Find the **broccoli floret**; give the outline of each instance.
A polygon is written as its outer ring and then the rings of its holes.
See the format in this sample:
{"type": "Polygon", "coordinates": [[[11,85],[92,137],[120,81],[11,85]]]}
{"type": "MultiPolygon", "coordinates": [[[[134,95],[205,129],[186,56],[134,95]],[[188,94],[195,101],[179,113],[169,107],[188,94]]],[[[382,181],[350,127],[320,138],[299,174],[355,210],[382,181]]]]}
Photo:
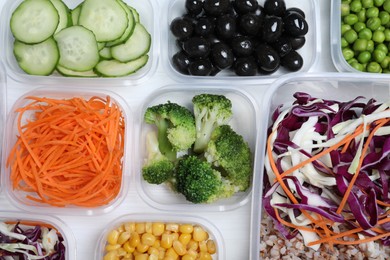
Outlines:
{"type": "Polygon", "coordinates": [[[202,153],[206,148],[211,136],[211,134],[216,127],[220,125],[227,124],[231,118],[233,113],[232,110],[232,104],[230,100],[223,95],[207,94],[201,94],[193,97],[192,99],[194,112],[196,129],[196,138],[194,146],[194,152],[198,153],[202,153]]]}
{"type": "Polygon", "coordinates": [[[176,190],[184,195],[187,200],[194,203],[210,203],[218,199],[232,196],[234,192],[234,187],[227,181],[222,178],[220,172],[212,168],[210,164],[194,155],[187,156],[183,156],[178,162],[178,165],[176,171],[176,190]]]}
{"type": "Polygon", "coordinates": [[[143,178],[149,183],[154,184],[160,184],[168,180],[173,177],[173,173],[175,168],[175,164],[162,154],[159,149],[158,144],[157,134],[154,132],[148,132],[146,139],[146,146],[148,157],[146,162],[142,169],[143,178]]]}
{"type": "Polygon", "coordinates": [[[212,164],[220,170],[224,178],[230,181],[232,185],[236,186],[238,191],[244,191],[249,187],[252,171],[252,155],[248,144],[244,140],[242,136],[238,134],[228,125],[221,125],[213,131],[210,141],[204,154],[208,162],[212,164]]]}
{"type": "Polygon", "coordinates": [[[149,124],[156,124],[158,131],[158,136],[159,148],[162,154],[172,161],[175,159],[178,151],[183,151],[190,148],[195,141],[196,133],[194,117],[190,110],[175,103],[167,102],[168,103],[161,104],[147,108],[144,117],[145,122],[149,124]]]}

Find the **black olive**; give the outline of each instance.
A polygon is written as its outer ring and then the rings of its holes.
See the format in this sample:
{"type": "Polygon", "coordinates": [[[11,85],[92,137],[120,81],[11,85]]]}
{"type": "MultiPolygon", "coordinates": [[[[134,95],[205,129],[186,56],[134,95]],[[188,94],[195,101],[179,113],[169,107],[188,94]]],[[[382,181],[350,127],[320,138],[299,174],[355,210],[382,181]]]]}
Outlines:
{"type": "Polygon", "coordinates": [[[205,0],[203,4],[203,8],[207,15],[215,16],[219,16],[225,14],[230,11],[231,5],[230,0],[205,0]]]}
{"type": "Polygon", "coordinates": [[[283,31],[283,22],[282,18],[275,16],[268,16],[264,19],[262,27],[262,38],[264,41],[269,43],[274,42],[282,35],[283,31]]]}
{"type": "Polygon", "coordinates": [[[266,0],[264,3],[264,7],[265,11],[268,15],[283,16],[286,10],[286,5],[284,0],[266,0]]]}
{"type": "Polygon", "coordinates": [[[273,48],[276,50],[280,57],[282,57],[284,56],[292,50],[291,40],[289,38],[285,37],[281,37],[273,44],[273,48]]]}
{"type": "Polygon", "coordinates": [[[306,42],[306,38],[303,36],[300,37],[290,38],[290,41],[293,49],[296,50],[297,50],[304,46],[305,42],[306,42]]]}
{"type": "Polygon", "coordinates": [[[277,52],[270,46],[266,44],[262,44],[258,46],[257,46],[255,50],[255,57],[256,59],[260,69],[264,71],[269,72],[276,70],[274,69],[280,66],[280,58],[277,52]]]}
{"type": "Polygon", "coordinates": [[[175,69],[179,71],[180,73],[187,74],[189,73],[188,70],[189,65],[191,61],[191,60],[187,54],[183,51],[180,51],[173,55],[172,60],[173,65],[175,69]]]}
{"type": "Polygon", "coordinates": [[[285,29],[285,32],[290,35],[295,37],[304,36],[308,31],[308,25],[305,19],[300,14],[296,13],[293,12],[283,18],[284,25],[285,29]]]}
{"type": "Polygon", "coordinates": [[[254,50],[254,44],[252,40],[249,37],[245,36],[236,36],[232,38],[231,45],[232,49],[234,53],[237,57],[243,57],[252,55],[252,54],[254,50]]]}
{"type": "Polygon", "coordinates": [[[262,20],[259,17],[252,13],[247,13],[240,16],[238,22],[240,32],[245,35],[249,35],[253,36],[256,35],[259,31],[261,27],[262,20]]]}
{"type": "Polygon", "coordinates": [[[215,76],[220,72],[222,71],[218,68],[214,66],[213,66],[209,75],[210,76],[215,76]]]}
{"type": "Polygon", "coordinates": [[[214,33],[215,23],[214,25],[214,20],[204,16],[203,16],[199,18],[194,27],[194,30],[196,35],[205,37],[213,34],[214,33]]]}
{"type": "Polygon", "coordinates": [[[221,16],[217,19],[216,26],[216,30],[217,36],[221,38],[222,39],[229,39],[236,35],[237,33],[237,27],[236,20],[235,16],[228,14],[221,16]]]}
{"type": "Polygon", "coordinates": [[[190,58],[203,58],[208,56],[210,52],[211,47],[209,41],[204,38],[200,37],[191,37],[183,43],[183,50],[188,54],[190,58]]]}
{"type": "Polygon", "coordinates": [[[252,76],[256,75],[257,71],[258,68],[255,60],[252,55],[248,57],[243,57],[237,58],[234,64],[234,72],[239,76],[252,76]]]}
{"type": "Polygon", "coordinates": [[[193,24],[189,21],[180,17],[179,17],[177,18],[176,18],[171,22],[170,29],[174,36],[179,39],[182,40],[189,38],[192,35],[193,31],[193,24]]]}
{"type": "Polygon", "coordinates": [[[280,62],[279,65],[272,70],[268,71],[262,70],[263,69],[259,68],[259,70],[258,70],[261,75],[270,75],[276,72],[280,67],[280,62]]]}
{"type": "Polygon", "coordinates": [[[235,11],[239,14],[244,14],[255,11],[259,5],[257,1],[258,0],[234,0],[233,4],[235,11]]]}
{"type": "Polygon", "coordinates": [[[299,8],[295,7],[290,8],[286,9],[285,16],[286,16],[291,13],[294,12],[299,14],[304,18],[305,18],[305,14],[303,10],[299,8]]]}
{"type": "Polygon", "coordinates": [[[203,1],[201,0],[186,0],[185,5],[185,7],[188,13],[193,15],[197,15],[201,13],[203,9],[203,1]]]}
{"type": "Polygon", "coordinates": [[[210,57],[212,62],[214,66],[221,70],[224,69],[228,68],[232,66],[234,61],[234,55],[232,50],[227,44],[220,42],[218,42],[212,46],[210,57]]]}
{"type": "Polygon", "coordinates": [[[208,59],[201,59],[199,60],[195,60],[190,62],[188,69],[190,75],[199,76],[209,76],[212,70],[212,64],[210,60],[208,59]]]}
{"type": "Polygon", "coordinates": [[[299,53],[294,50],[292,50],[281,59],[281,65],[285,68],[289,70],[294,72],[297,71],[301,69],[303,65],[303,59],[302,57],[299,53]]]}
{"type": "Polygon", "coordinates": [[[252,13],[261,18],[262,19],[263,19],[267,16],[266,15],[264,8],[260,5],[258,5],[258,6],[252,13]]]}

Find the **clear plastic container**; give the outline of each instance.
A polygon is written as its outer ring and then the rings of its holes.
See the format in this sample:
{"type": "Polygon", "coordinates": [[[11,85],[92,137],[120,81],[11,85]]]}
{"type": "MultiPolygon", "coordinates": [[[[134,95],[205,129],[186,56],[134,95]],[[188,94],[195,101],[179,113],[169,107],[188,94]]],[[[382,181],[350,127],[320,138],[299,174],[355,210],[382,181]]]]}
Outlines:
{"type": "MultiPolygon", "coordinates": [[[[0,60],[0,125],[2,126],[0,129],[0,143],[4,142],[3,141],[3,131],[6,119],[6,105],[7,101],[6,96],[7,98],[6,89],[7,75],[4,66],[2,62],[0,60]]],[[[2,190],[2,182],[0,178],[0,193],[2,190]]],[[[0,155],[1,157],[2,150],[0,145],[0,155]]]]}
{"type": "MultiPolygon", "coordinates": [[[[1,24],[1,29],[0,40],[2,48],[1,52],[6,67],[10,76],[14,79],[21,82],[34,82],[38,84],[43,83],[54,83],[60,81],[64,82],[65,81],[70,83],[75,82],[79,84],[89,84],[92,82],[96,85],[100,85],[109,84],[113,82],[120,83],[123,85],[137,85],[149,79],[155,73],[158,63],[158,56],[160,40],[158,25],[158,3],[154,0],[135,1],[133,0],[123,0],[123,1],[137,10],[140,16],[140,21],[146,28],[151,35],[152,39],[152,44],[149,53],[149,59],[147,64],[141,69],[135,73],[124,77],[110,78],[104,78],[100,77],[96,78],[87,78],[65,77],[56,72],[49,76],[36,76],[27,74],[19,67],[13,52],[13,45],[14,39],[10,27],[10,19],[13,12],[23,0],[7,0],[3,7],[0,20],[1,24]]],[[[75,8],[83,0],[64,0],[64,3],[71,9],[75,8]]]]}
{"type": "Polygon", "coordinates": [[[0,222],[10,222],[14,223],[19,221],[23,224],[24,221],[27,224],[38,224],[40,223],[44,225],[48,225],[52,226],[63,236],[66,253],[65,260],[76,260],[76,241],[74,236],[71,230],[63,221],[58,218],[54,216],[50,216],[46,215],[24,213],[12,211],[2,211],[0,214],[0,222]]]}
{"type": "MultiPolygon", "coordinates": [[[[171,32],[169,28],[172,20],[185,14],[185,1],[179,0],[168,0],[163,8],[162,24],[164,28],[161,32],[161,45],[162,63],[169,76],[179,81],[197,80],[198,81],[224,81],[237,80],[254,81],[262,80],[265,82],[270,82],[283,75],[291,73],[283,68],[281,68],[276,72],[271,75],[260,75],[249,77],[244,77],[236,76],[234,72],[230,70],[223,70],[215,76],[193,76],[182,74],[176,70],[173,66],[171,59],[178,50],[176,39],[171,32]]],[[[301,9],[305,12],[307,22],[309,26],[309,30],[306,36],[306,44],[300,49],[298,51],[303,58],[304,64],[300,71],[301,72],[308,72],[316,63],[321,50],[320,37],[320,12],[318,6],[318,0],[302,0],[298,1],[292,0],[285,0],[287,8],[293,7],[297,7],[301,9]]],[[[264,7],[264,0],[259,0],[258,3],[264,7]]]]}
{"type": "MultiPolygon", "coordinates": [[[[146,144],[145,146],[146,134],[150,131],[155,131],[154,126],[147,124],[143,122],[143,117],[147,107],[163,103],[170,101],[184,106],[192,110],[192,97],[198,94],[205,93],[221,94],[226,96],[232,101],[233,111],[233,117],[229,123],[235,131],[243,136],[245,141],[249,143],[254,158],[258,158],[256,145],[258,136],[258,124],[257,115],[258,111],[254,99],[247,93],[231,86],[223,86],[215,85],[204,88],[194,85],[174,85],[164,87],[150,94],[146,99],[144,104],[139,112],[140,123],[141,127],[138,140],[139,140],[138,149],[140,154],[139,163],[134,175],[136,179],[135,182],[141,196],[145,202],[153,207],[161,210],[178,211],[222,211],[231,210],[247,203],[250,198],[250,194],[252,189],[252,184],[246,192],[239,192],[229,198],[219,200],[209,204],[194,204],[186,200],[182,194],[176,193],[166,184],[156,185],[147,183],[142,176],[142,169],[144,162],[147,157],[146,144]]],[[[256,169],[257,160],[255,160],[253,168],[256,169]]],[[[253,170],[254,174],[257,171],[253,170]]]]}
{"type": "MultiPolygon", "coordinates": [[[[343,101],[349,101],[354,99],[360,95],[368,99],[373,98],[379,101],[385,102],[389,99],[390,94],[388,78],[372,74],[364,75],[359,75],[347,73],[322,73],[320,74],[298,74],[291,76],[284,77],[274,82],[262,99],[260,110],[264,112],[261,118],[262,122],[267,122],[261,130],[260,138],[262,139],[259,149],[261,155],[265,153],[267,129],[271,122],[271,115],[276,108],[282,104],[289,104],[294,100],[293,94],[297,92],[304,92],[309,94],[314,97],[328,99],[343,101]]],[[[262,216],[262,200],[263,178],[264,168],[261,168],[256,178],[252,195],[252,207],[251,240],[250,259],[260,259],[260,242],[262,238],[260,236],[260,223],[262,216]]],[[[264,161],[264,159],[258,159],[264,161]]]]}
{"type": "Polygon", "coordinates": [[[191,224],[194,226],[199,226],[203,228],[209,235],[209,239],[211,239],[215,242],[216,248],[216,253],[212,255],[212,260],[222,260],[227,259],[225,251],[225,246],[223,238],[219,230],[211,223],[205,219],[188,215],[178,214],[174,214],[176,215],[161,213],[144,214],[138,213],[140,214],[134,214],[124,215],[112,221],[110,225],[104,228],[104,230],[101,234],[96,244],[95,255],[95,260],[103,259],[106,243],[107,245],[107,236],[111,230],[116,229],[120,226],[126,223],[131,222],[139,223],[152,222],[160,222],[166,224],[174,223],[177,224],[191,224]]]}
{"type": "MultiPolygon", "coordinates": [[[[42,87],[31,91],[20,97],[13,105],[10,111],[5,131],[5,140],[3,143],[2,168],[2,181],[4,191],[12,204],[20,209],[32,212],[68,215],[97,215],[109,212],[119,206],[127,194],[129,185],[130,177],[133,168],[132,159],[133,147],[132,143],[133,141],[133,123],[132,114],[130,108],[124,100],[115,93],[105,90],[98,90],[86,87],[81,90],[63,85],[59,85],[55,88],[42,87]],[[31,200],[25,197],[30,194],[26,191],[13,189],[12,182],[10,178],[10,168],[6,166],[7,159],[11,150],[16,143],[18,130],[17,125],[19,114],[14,112],[19,108],[23,107],[32,101],[25,98],[29,96],[46,97],[60,99],[67,99],[75,97],[79,97],[85,99],[92,97],[98,97],[105,98],[110,95],[111,102],[116,104],[122,112],[125,126],[124,154],[122,160],[122,178],[120,191],[116,197],[111,201],[108,204],[93,208],[70,205],[63,207],[57,207],[31,200]]],[[[22,119],[22,123],[31,118],[32,113],[25,113],[22,119]]]]}

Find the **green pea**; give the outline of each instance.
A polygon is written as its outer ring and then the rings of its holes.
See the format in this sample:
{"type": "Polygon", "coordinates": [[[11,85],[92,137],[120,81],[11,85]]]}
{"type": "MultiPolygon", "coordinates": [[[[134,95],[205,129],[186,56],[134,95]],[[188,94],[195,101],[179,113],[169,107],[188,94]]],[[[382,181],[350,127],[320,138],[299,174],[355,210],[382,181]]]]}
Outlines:
{"type": "Polygon", "coordinates": [[[390,72],[390,71],[387,67],[386,69],[384,69],[383,68],[382,73],[389,74],[390,72]]]}
{"type": "Polygon", "coordinates": [[[341,35],[344,35],[345,32],[351,30],[352,28],[350,25],[346,24],[342,24],[341,29],[341,35]]]}
{"type": "Polygon", "coordinates": [[[374,49],[375,45],[373,41],[372,40],[368,40],[367,45],[367,49],[366,47],[367,51],[372,52],[374,49]]]}
{"type": "Polygon", "coordinates": [[[385,29],[384,33],[385,35],[385,41],[390,41],[390,29],[385,29]]]}
{"type": "Polygon", "coordinates": [[[352,29],[344,33],[343,37],[345,38],[348,43],[352,44],[358,37],[357,33],[352,29]]]}
{"type": "Polygon", "coordinates": [[[354,24],[353,27],[356,32],[360,32],[362,29],[366,28],[366,27],[365,23],[361,22],[358,22],[354,24]]]}
{"type": "Polygon", "coordinates": [[[382,43],[378,44],[377,44],[375,48],[376,50],[380,50],[386,53],[387,55],[388,51],[388,46],[387,48],[386,44],[382,43]]]}
{"type": "Polygon", "coordinates": [[[382,72],[382,68],[379,63],[375,62],[372,62],[368,63],[366,70],[369,72],[374,73],[380,73],[382,72]]]}
{"type": "Polygon", "coordinates": [[[374,6],[374,1],[372,0],[362,0],[362,6],[365,8],[369,8],[374,6]]]}
{"type": "Polygon", "coordinates": [[[355,58],[352,58],[348,60],[347,63],[350,64],[354,62],[358,62],[359,61],[355,58]]]}
{"type": "Polygon", "coordinates": [[[368,63],[371,59],[371,52],[367,51],[362,51],[364,52],[360,52],[357,58],[357,60],[361,63],[368,63]]]}
{"type": "MultiPolygon", "coordinates": [[[[343,17],[345,18],[343,20],[345,24],[353,25],[354,24],[359,21],[357,15],[355,14],[349,14],[343,17]]],[[[380,21],[380,19],[376,17],[379,21],[380,21]]],[[[374,18],[369,18],[372,19],[376,19],[374,18]]]]}
{"type": "MultiPolygon", "coordinates": [[[[378,17],[379,15],[379,9],[376,7],[371,7],[367,9],[366,12],[366,16],[367,18],[378,17]]],[[[349,14],[349,9],[348,12],[349,14]]]]}
{"type": "Polygon", "coordinates": [[[390,21],[390,14],[384,11],[380,11],[379,15],[377,16],[380,18],[382,26],[383,25],[385,25],[389,23],[390,21]]]}
{"type": "Polygon", "coordinates": [[[357,52],[366,51],[367,47],[368,41],[367,39],[363,39],[360,38],[356,39],[356,40],[353,45],[353,50],[357,52]]]}
{"type": "MultiPolygon", "coordinates": [[[[381,43],[384,42],[385,38],[385,36],[384,32],[380,31],[376,31],[373,33],[372,40],[377,43],[381,43]]],[[[354,38],[349,39],[351,40],[354,38]]],[[[351,36],[352,38],[352,35],[351,36]]],[[[348,39],[347,40],[348,42],[348,39]]]]}
{"type": "Polygon", "coordinates": [[[385,11],[390,12],[390,0],[385,0],[382,7],[385,11]]]}
{"type": "Polygon", "coordinates": [[[375,6],[380,7],[383,5],[384,1],[385,0],[374,0],[374,4],[375,6]]]}
{"type": "Polygon", "coordinates": [[[359,12],[362,8],[362,4],[360,0],[353,0],[350,4],[350,11],[354,12],[355,13],[359,12]]]}
{"type": "Polygon", "coordinates": [[[354,57],[354,51],[347,47],[345,48],[343,48],[342,52],[344,57],[347,61],[352,58],[354,57]]]}
{"type": "MultiPolygon", "coordinates": [[[[343,48],[349,46],[349,43],[344,39],[346,38],[341,38],[341,47],[343,48]]],[[[356,44],[356,41],[355,42],[356,44]]]]}
{"type": "Polygon", "coordinates": [[[383,69],[388,68],[390,63],[390,57],[388,56],[386,56],[380,64],[383,69]]]}
{"type": "Polygon", "coordinates": [[[380,50],[375,49],[373,53],[372,52],[372,57],[376,62],[380,63],[385,59],[386,55],[386,53],[380,50]]]}
{"type": "Polygon", "coordinates": [[[381,25],[381,26],[378,27],[376,31],[382,31],[383,32],[386,28],[385,27],[381,25]]]}
{"type": "Polygon", "coordinates": [[[366,22],[366,13],[364,9],[363,9],[357,13],[358,21],[362,22],[366,22]]]}
{"type": "MultiPolygon", "coordinates": [[[[370,30],[374,31],[379,28],[380,25],[381,27],[381,19],[380,19],[377,17],[371,17],[370,19],[369,17],[366,23],[367,28],[372,29],[370,30]]],[[[352,22],[349,20],[353,20],[351,19],[347,19],[347,21],[352,22]]],[[[348,16],[344,17],[346,18],[350,16],[349,14],[348,16]]],[[[351,23],[350,25],[352,25],[351,23]]]]}
{"type": "Polygon", "coordinates": [[[350,8],[349,4],[345,3],[342,3],[341,6],[341,15],[342,17],[347,15],[350,14],[350,8]]]}
{"type": "Polygon", "coordinates": [[[358,34],[358,37],[362,39],[371,40],[372,36],[372,34],[373,34],[371,30],[367,28],[362,29],[358,34]]]}
{"type": "Polygon", "coordinates": [[[362,71],[364,71],[364,66],[358,62],[353,62],[349,64],[352,65],[350,66],[357,70],[360,71],[364,72],[362,71]]]}

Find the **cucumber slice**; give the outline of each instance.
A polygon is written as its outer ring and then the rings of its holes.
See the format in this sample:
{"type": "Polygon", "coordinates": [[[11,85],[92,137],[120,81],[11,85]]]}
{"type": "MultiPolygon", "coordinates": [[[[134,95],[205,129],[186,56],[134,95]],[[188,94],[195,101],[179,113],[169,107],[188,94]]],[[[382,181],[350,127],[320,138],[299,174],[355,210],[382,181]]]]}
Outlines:
{"type": "Polygon", "coordinates": [[[56,66],[59,59],[59,53],[57,45],[54,39],[52,37],[40,43],[34,44],[26,44],[22,42],[16,40],[14,43],[14,47],[13,51],[17,61],[21,69],[27,73],[33,75],[40,75],[44,76],[49,75],[54,71],[56,66]]]}
{"type": "Polygon", "coordinates": [[[136,23],[133,33],[130,37],[125,43],[112,47],[111,51],[113,58],[117,60],[122,62],[126,62],[137,59],[145,54],[149,51],[151,44],[151,36],[142,24],[136,23]]]}
{"type": "Polygon", "coordinates": [[[120,0],[117,0],[118,2],[122,7],[126,11],[128,19],[128,24],[126,29],[122,36],[120,38],[113,41],[107,42],[106,46],[109,47],[118,45],[124,43],[131,35],[132,34],[135,27],[135,23],[132,11],[131,11],[125,3],[120,0]]]}
{"type": "Polygon", "coordinates": [[[53,4],[57,11],[59,16],[59,22],[56,30],[54,33],[54,34],[58,32],[67,27],[72,25],[71,17],[69,8],[60,0],[50,0],[52,4],[53,4]]]}
{"type": "Polygon", "coordinates": [[[105,42],[99,42],[97,43],[98,49],[100,52],[104,47],[105,49],[106,44],[105,46],[105,42]]]}
{"type": "Polygon", "coordinates": [[[81,11],[82,4],[79,4],[78,6],[71,11],[72,24],[74,25],[78,25],[79,15],[81,11]]]}
{"type": "Polygon", "coordinates": [[[110,47],[106,47],[101,50],[99,52],[100,57],[107,60],[112,59],[111,50],[111,48],[110,47]]]}
{"type": "Polygon", "coordinates": [[[58,64],[56,68],[59,73],[65,76],[78,77],[98,77],[98,76],[93,70],[89,70],[84,72],[81,72],[70,70],[58,64]]]}
{"type": "Polygon", "coordinates": [[[17,40],[28,44],[32,44],[42,42],[51,37],[57,28],[60,19],[58,13],[56,9],[50,0],[25,0],[16,8],[11,17],[10,23],[10,27],[12,32],[14,36],[17,40]]]}
{"type": "Polygon", "coordinates": [[[140,23],[140,16],[138,12],[134,7],[127,5],[130,10],[132,11],[134,19],[136,23],[140,23]]]}
{"type": "Polygon", "coordinates": [[[112,41],[117,39],[121,37],[125,31],[127,27],[128,21],[127,15],[125,11],[119,3],[115,0],[85,0],[82,6],[79,18],[79,25],[81,25],[92,31],[95,34],[97,41],[102,42],[112,41]]]}
{"type": "Polygon", "coordinates": [[[94,34],[89,30],[81,26],[76,25],[64,29],[55,35],[54,37],[57,42],[60,54],[59,64],[64,67],[71,70],[78,71],[87,71],[92,69],[99,61],[99,56],[97,44],[94,34]]]}
{"type": "Polygon", "coordinates": [[[137,59],[129,62],[123,63],[116,60],[104,60],[99,62],[95,68],[96,72],[101,75],[107,77],[116,77],[125,76],[133,73],[137,71],[147,64],[147,62],[149,57],[148,55],[144,55],[137,59]]]}

